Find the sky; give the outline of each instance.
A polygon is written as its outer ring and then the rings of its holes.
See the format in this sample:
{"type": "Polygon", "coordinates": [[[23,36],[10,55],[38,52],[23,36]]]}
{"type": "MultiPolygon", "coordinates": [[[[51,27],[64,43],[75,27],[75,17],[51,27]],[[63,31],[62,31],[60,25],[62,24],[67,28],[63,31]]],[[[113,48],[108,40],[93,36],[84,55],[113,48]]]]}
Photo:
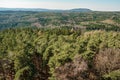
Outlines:
{"type": "Polygon", "coordinates": [[[0,0],[0,7],[9,8],[39,8],[54,9],[66,9],[81,8],[86,8],[98,11],[120,11],[120,0],[0,0]]]}

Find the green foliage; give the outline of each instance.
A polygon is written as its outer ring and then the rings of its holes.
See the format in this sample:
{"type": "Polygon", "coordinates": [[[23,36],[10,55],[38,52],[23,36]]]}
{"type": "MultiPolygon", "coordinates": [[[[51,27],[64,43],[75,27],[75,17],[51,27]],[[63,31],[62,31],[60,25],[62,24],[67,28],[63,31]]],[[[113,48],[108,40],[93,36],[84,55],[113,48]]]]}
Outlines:
{"type": "Polygon", "coordinates": [[[97,31],[85,32],[85,33],[81,35],[81,29],[78,28],[77,30],[74,28],[70,27],[62,27],[60,28],[40,28],[42,29],[34,28],[30,28],[12,29],[4,30],[0,32],[0,57],[3,61],[3,59],[8,59],[8,61],[12,61],[14,62],[14,66],[12,70],[14,70],[15,80],[31,80],[37,76],[39,76],[40,78],[37,79],[42,79],[44,78],[40,77],[42,74],[46,75],[45,70],[47,73],[48,71],[51,76],[47,76],[48,79],[48,77],[52,80],[56,79],[55,78],[55,69],[63,65],[72,61],[73,61],[75,55],[80,55],[86,60],[88,60],[88,66],[90,67],[94,67],[90,65],[93,61],[94,56],[98,53],[99,50],[106,48],[120,48],[120,34],[119,32],[115,32],[97,31]]]}
{"type": "MultiPolygon", "coordinates": [[[[33,70],[34,73],[32,75],[38,74],[36,73],[38,72],[34,72],[36,69],[40,69],[36,66],[39,64],[35,62],[33,58],[38,59],[33,55],[41,55],[41,56],[43,60],[41,64],[41,68],[49,63],[49,65],[50,69],[56,69],[50,66],[52,66],[51,63],[57,64],[54,67],[60,66],[66,62],[68,62],[72,59],[75,54],[75,49],[76,45],[75,44],[74,45],[75,41],[72,35],[74,32],[71,33],[71,28],[54,28],[52,33],[52,29],[40,29],[34,28],[36,29],[30,28],[22,28],[20,29],[12,29],[4,30],[0,32],[1,41],[0,50],[1,48],[0,55],[2,59],[6,58],[13,61],[14,62],[14,66],[13,68],[15,71],[15,75],[20,77],[24,72],[24,68],[25,70],[28,69],[26,66],[33,70]],[[62,31],[58,34],[56,34],[60,31],[62,31]],[[62,46],[64,47],[61,47],[62,46]],[[39,54],[36,54],[37,53],[39,54]]],[[[27,73],[31,73],[31,71],[29,69],[27,73]]],[[[29,74],[28,75],[30,79],[30,77],[32,78],[33,76],[29,76],[29,74]]],[[[17,79],[18,79],[18,77],[14,77],[17,79]]],[[[21,78],[24,80],[24,77],[21,78]]],[[[39,57],[37,58],[40,60],[39,57]]]]}
{"type": "Polygon", "coordinates": [[[32,76],[33,78],[32,74],[33,75],[31,70],[29,66],[27,66],[23,68],[18,70],[15,75],[15,79],[13,80],[32,80],[32,76]]]}
{"type": "Polygon", "coordinates": [[[103,78],[105,80],[119,80],[120,78],[120,70],[115,70],[117,71],[113,71],[109,73],[104,75],[103,78]]]}

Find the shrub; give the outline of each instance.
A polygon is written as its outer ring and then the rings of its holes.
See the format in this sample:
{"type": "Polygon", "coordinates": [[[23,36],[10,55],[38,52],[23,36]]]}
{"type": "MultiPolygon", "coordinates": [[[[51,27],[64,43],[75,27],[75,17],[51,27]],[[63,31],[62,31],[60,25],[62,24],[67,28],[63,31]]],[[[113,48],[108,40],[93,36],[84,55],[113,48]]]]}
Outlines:
{"type": "Polygon", "coordinates": [[[120,61],[119,63],[120,59],[120,49],[106,48],[108,49],[100,50],[98,54],[96,55],[95,59],[94,63],[95,61],[95,66],[94,66],[96,70],[100,73],[100,77],[101,76],[105,74],[110,73],[115,70],[119,70],[120,68],[120,61]]]}

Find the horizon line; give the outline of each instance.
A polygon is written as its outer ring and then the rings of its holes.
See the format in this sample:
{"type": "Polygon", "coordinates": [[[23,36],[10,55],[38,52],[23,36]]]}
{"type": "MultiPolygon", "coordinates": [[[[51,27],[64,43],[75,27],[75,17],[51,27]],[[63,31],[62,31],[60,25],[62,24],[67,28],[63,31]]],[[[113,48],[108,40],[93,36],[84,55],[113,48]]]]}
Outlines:
{"type": "Polygon", "coordinates": [[[94,11],[109,12],[120,12],[120,10],[96,10],[88,8],[72,8],[64,9],[60,8],[62,9],[58,8],[46,8],[34,7],[0,7],[1,8],[16,9],[40,9],[53,10],[66,10],[79,9],[88,9],[94,11]]]}

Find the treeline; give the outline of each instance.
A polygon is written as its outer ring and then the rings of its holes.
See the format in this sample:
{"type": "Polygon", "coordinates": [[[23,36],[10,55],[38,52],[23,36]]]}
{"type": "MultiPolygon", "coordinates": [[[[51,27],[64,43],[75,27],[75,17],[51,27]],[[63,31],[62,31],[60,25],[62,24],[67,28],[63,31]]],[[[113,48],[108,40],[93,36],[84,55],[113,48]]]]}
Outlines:
{"type": "Polygon", "coordinates": [[[102,24],[99,23],[97,24],[89,24],[84,26],[88,26],[86,28],[87,31],[95,30],[99,30],[112,31],[118,31],[119,32],[120,31],[120,27],[116,25],[108,24],[110,25],[106,24],[100,23],[102,24]]]}
{"type": "Polygon", "coordinates": [[[76,29],[71,27],[67,27],[63,28],[33,28],[9,29],[0,31],[0,80],[119,80],[120,78],[120,61],[119,63],[120,57],[120,33],[118,32],[95,31],[81,33],[81,29],[76,29]]]}

